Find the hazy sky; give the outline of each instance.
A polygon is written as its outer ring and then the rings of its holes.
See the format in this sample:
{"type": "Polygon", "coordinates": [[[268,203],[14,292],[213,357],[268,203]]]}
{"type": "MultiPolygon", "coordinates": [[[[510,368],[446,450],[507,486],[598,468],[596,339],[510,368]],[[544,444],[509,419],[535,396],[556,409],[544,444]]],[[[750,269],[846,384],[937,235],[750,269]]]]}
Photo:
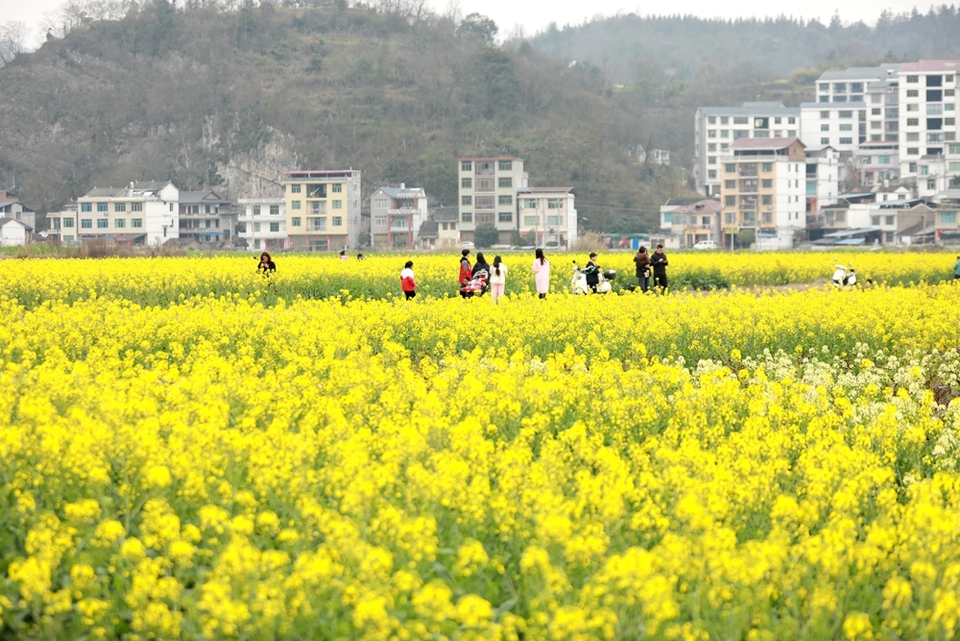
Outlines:
{"type": "MultiPolygon", "coordinates": [[[[509,35],[521,24],[526,34],[532,34],[555,21],[560,28],[567,24],[577,25],[600,16],[612,16],[618,13],[659,14],[689,14],[706,17],[720,17],[727,18],[776,16],[782,14],[806,19],[813,18],[828,22],[838,7],[842,21],[848,23],[860,20],[873,25],[883,8],[887,8],[896,13],[912,10],[914,6],[925,12],[930,4],[918,5],[915,0],[892,0],[879,2],[868,0],[805,0],[798,2],[772,2],[768,0],[730,0],[723,2],[700,0],[672,0],[668,2],[640,4],[633,0],[555,0],[551,2],[518,2],[514,0],[453,0],[459,3],[461,15],[477,12],[491,17],[500,28],[500,37],[509,35]]],[[[63,4],[62,0],[0,0],[0,25],[13,21],[24,22],[30,30],[32,41],[39,42],[43,35],[40,28],[44,15],[53,13],[63,4]]],[[[434,9],[444,14],[449,7],[449,0],[432,0],[434,9]]],[[[947,0],[937,0],[938,6],[947,0]]]]}

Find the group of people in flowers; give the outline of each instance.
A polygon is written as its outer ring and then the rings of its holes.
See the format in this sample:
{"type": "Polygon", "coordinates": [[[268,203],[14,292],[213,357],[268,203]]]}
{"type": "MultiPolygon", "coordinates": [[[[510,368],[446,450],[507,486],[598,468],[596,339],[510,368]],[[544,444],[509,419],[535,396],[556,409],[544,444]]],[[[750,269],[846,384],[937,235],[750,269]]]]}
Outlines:
{"type": "MultiPolygon", "coordinates": [[[[490,293],[491,299],[496,303],[504,294],[508,269],[499,255],[495,256],[492,265],[487,262],[482,252],[477,253],[475,263],[471,264],[469,249],[462,249],[459,267],[458,282],[460,295],[464,298],[490,293]]],[[[551,266],[542,249],[536,249],[532,268],[537,293],[540,299],[546,298],[548,292],[551,266]]],[[[400,275],[401,287],[407,300],[416,296],[416,282],[413,270],[413,261],[407,261],[400,275]]]]}

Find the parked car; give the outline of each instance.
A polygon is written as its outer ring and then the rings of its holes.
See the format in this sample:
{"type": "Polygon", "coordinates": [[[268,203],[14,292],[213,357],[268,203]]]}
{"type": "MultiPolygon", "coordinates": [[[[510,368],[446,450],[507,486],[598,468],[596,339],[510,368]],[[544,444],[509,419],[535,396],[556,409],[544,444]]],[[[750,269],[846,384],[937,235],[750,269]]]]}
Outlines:
{"type": "Polygon", "coordinates": [[[475,244],[469,241],[465,241],[457,244],[456,247],[458,249],[467,249],[471,250],[475,249],[475,244]]]}
{"type": "Polygon", "coordinates": [[[693,248],[697,250],[715,250],[719,248],[716,242],[712,240],[702,240],[693,245],[693,248]]]}

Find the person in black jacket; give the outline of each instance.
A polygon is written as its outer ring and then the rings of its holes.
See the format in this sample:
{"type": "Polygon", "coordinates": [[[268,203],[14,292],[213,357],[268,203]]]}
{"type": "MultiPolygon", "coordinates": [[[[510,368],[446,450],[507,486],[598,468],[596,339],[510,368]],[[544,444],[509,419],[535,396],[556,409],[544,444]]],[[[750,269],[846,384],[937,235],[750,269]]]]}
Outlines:
{"type": "Polygon", "coordinates": [[[660,288],[660,293],[665,293],[667,289],[668,285],[666,270],[668,263],[667,257],[664,252],[663,245],[658,243],[655,251],[651,257],[651,264],[653,268],[654,286],[660,288]]]}
{"type": "Polygon", "coordinates": [[[259,272],[265,275],[269,275],[271,273],[276,272],[276,266],[269,253],[264,251],[260,256],[260,261],[257,268],[259,272]]]}
{"type": "Polygon", "coordinates": [[[596,292],[600,277],[600,267],[596,262],[597,254],[592,252],[589,256],[589,260],[584,270],[584,274],[586,278],[586,283],[595,294],[596,292]]]}
{"type": "Polygon", "coordinates": [[[488,291],[489,287],[488,281],[489,283],[490,266],[486,261],[483,252],[478,252],[475,263],[472,269],[472,276],[474,279],[481,270],[486,272],[487,281],[480,293],[481,296],[488,291]]]}

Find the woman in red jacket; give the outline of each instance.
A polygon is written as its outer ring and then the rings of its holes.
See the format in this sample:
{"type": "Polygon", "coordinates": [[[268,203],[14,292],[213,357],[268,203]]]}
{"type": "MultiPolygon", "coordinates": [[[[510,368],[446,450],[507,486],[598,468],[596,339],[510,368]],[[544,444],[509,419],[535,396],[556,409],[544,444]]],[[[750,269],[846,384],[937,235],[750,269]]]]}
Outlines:
{"type": "Polygon", "coordinates": [[[416,294],[416,284],[413,269],[414,261],[406,261],[404,268],[401,272],[400,276],[402,289],[407,300],[414,298],[416,294]]]}

